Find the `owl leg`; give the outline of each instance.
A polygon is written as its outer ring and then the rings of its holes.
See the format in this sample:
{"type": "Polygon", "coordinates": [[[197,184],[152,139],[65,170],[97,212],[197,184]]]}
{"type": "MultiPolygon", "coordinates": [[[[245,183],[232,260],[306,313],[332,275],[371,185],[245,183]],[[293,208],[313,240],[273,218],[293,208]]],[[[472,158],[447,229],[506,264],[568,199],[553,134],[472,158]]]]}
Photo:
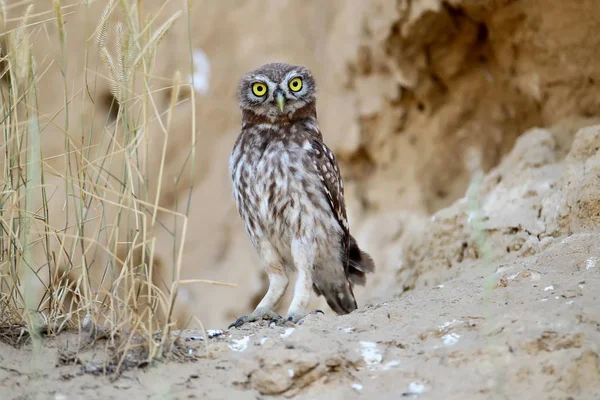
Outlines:
{"type": "Polygon", "coordinates": [[[267,272],[269,279],[269,287],[267,292],[252,314],[261,313],[267,315],[271,315],[273,314],[280,318],[282,318],[272,311],[279,302],[288,286],[288,279],[284,272],[278,269],[276,270],[267,268],[267,272]]]}
{"type": "Polygon", "coordinates": [[[271,267],[267,266],[266,271],[269,278],[269,287],[267,292],[261,301],[250,315],[240,317],[233,323],[229,325],[228,329],[235,327],[237,328],[248,322],[253,322],[261,320],[271,320],[278,321],[283,320],[281,316],[273,311],[273,310],[282,297],[288,285],[288,279],[285,273],[281,267],[271,267]]]}
{"type": "MultiPolygon", "coordinates": [[[[306,240],[294,240],[292,243],[292,255],[298,274],[293,297],[285,320],[293,323],[297,323],[308,314],[308,307],[310,303],[313,286],[313,281],[312,277],[314,266],[315,250],[315,245],[306,240]]],[[[314,311],[323,313],[319,309],[314,311]]]]}

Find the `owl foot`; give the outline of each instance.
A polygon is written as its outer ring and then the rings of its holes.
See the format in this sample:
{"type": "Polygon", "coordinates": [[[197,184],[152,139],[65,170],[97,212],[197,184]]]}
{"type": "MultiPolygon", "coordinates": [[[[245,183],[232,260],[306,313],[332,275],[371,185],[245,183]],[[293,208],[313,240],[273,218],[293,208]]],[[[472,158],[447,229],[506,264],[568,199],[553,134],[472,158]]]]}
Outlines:
{"type": "Polygon", "coordinates": [[[231,329],[233,327],[238,328],[247,323],[262,320],[269,320],[278,322],[284,319],[278,314],[266,308],[261,307],[254,310],[250,315],[246,316],[239,317],[236,321],[229,325],[228,329],[231,329]]]}
{"type": "Polygon", "coordinates": [[[295,314],[288,314],[288,315],[285,319],[286,322],[291,322],[291,323],[300,325],[304,322],[304,318],[309,315],[312,315],[320,313],[320,314],[324,314],[324,312],[323,311],[319,309],[315,309],[303,315],[294,313],[295,314]]]}

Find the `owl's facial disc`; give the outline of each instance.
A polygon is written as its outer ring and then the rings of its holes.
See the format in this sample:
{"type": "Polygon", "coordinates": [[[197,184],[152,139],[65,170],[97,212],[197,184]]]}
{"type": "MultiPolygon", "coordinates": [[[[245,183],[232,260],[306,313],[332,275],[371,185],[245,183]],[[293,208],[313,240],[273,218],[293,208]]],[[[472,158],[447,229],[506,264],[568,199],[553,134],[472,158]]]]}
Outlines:
{"type": "Polygon", "coordinates": [[[277,107],[280,111],[282,113],[283,113],[285,105],[286,99],[284,92],[280,89],[276,89],[274,93],[274,97],[277,107]]]}

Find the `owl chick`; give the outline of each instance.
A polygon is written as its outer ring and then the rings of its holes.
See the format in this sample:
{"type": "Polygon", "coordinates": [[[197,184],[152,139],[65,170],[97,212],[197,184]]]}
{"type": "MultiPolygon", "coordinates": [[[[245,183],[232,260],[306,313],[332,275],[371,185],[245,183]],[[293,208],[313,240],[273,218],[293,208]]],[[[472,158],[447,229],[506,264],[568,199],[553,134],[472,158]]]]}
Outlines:
{"type": "Polygon", "coordinates": [[[266,295],[250,315],[238,318],[230,327],[262,319],[271,319],[296,323],[307,314],[312,290],[319,296],[323,295],[331,309],[338,314],[347,314],[358,308],[352,285],[365,285],[365,274],[375,271],[373,259],[360,249],[350,233],[345,209],[343,184],[337,162],[331,150],[324,144],[317,120],[315,82],[308,68],[284,63],[270,63],[248,73],[242,78],[238,91],[238,99],[242,114],[242,128],[229,160],[229,170],[233,185],[234,198],[245,229],[263,264],[269,279],[269,287],[266,295]],[[293,298],[284,321],[273,311],[288,286],[288,274],[295,270],[298,274],[293,298]]]}

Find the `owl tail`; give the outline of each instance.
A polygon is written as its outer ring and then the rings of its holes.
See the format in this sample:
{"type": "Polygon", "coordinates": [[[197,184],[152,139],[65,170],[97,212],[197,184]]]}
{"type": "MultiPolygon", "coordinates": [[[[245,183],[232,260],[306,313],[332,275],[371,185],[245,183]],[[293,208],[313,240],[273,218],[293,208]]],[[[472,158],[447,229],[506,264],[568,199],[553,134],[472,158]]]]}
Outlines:
{"type": "Polygon", "coordinates": [[[353,291],[353,284],[364,286],[366,282],[366,273],[371,273],[375,271],[375,266],[371,257],[366,253],[360,250],[354,238],[350,236],[348,253],[343,255],[343,265],[346,265],[345,277],[334,281],[330,279],[325,279],[317,275],[313,286],[314,291],[319,295],[323,295],[331,309],[338,314],[347,314],[357,309],[357,303],[353,291]]]}
{"type": "Polygon", "coordinates": [[[313,288],[318,296],[323,295],[330,308],[336,313],[340,315],[347,314],[357,309],[357,304],[350,282],[344,279],[340,282],[336,282],[336,283],[320,281],[313,284],[313,288]]]}
{"type": "Polygon", "coordinates": [[[375,265],[373,259],[365,252],[360,249],[355,239],[350,235],[348,254],[347,270],[346,273],[348,280],[354,285],[364,286],[366,283],[366,273],[373,273],[375,269],[375,265]]]}

